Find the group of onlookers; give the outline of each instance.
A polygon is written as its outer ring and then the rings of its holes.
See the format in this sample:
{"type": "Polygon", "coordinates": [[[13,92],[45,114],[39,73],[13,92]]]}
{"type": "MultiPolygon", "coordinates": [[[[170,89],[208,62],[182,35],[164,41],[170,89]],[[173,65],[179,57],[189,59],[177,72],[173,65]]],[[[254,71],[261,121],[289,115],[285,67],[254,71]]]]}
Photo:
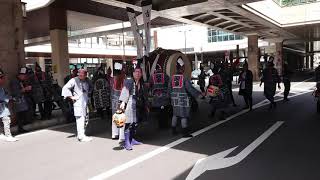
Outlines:
{"type": "Polygon", "coordinates": [[[20,68],[18,73],[16,77],[9,82],[9,88],[5,90],[4,87],[6,83],[6,74],[1,70],[0,76],[1,80],[2,92],[2,96],[0,113],[9,118],[3,118],[5,133],[1,134],[1,138],[13,140],[6,129],[11,122],[13,116],[18,126],[18,132],[23,133],[27,132],[23,127],[26,123],[30,123],[37,119],[41,120],[50,119],[52,111],[55,106],[54,102],[55,100],[58,105],[62,99],[60,95],[57,95],[60,87],[52,80],[52,76],[48,73],[43,72],[38,64],[35,64],[35,72],[31,68],[25,67],[20,68]],[[41,113],[38,116],[37,112],[41,113]],[[11,115],[10,109],[13,114],[11,115]]]}

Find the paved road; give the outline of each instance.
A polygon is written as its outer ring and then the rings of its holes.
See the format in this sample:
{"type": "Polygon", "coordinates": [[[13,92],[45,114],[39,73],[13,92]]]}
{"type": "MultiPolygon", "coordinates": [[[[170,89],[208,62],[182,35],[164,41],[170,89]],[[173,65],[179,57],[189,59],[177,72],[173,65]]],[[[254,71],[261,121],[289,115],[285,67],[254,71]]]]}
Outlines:
{"type": "MultiPolygon", "coordinates": [[[[314,82],[296,83],[291,95],[294,96],[290,102],[286,103],[279,102],[276,110],[268,111],[266,106],[261,107],[248,114],[240,110],[243,105],[241,97],[235,96],[239,107],[232,107],[228,110],[229,115],[236,114],[233,118],[228,118],[225,122],[207,118],[209,107],[205,101],[199,100],[201,109],[198,113],[194,114],[192,119],[193,131],[208,127],[202,133],[191,139],[181,138],[181,136],[172,136],[169,130],[156,130],[154,124],[144,125],[139,131],[138,137],[143,141],[144,145],[134,147],[133,151],[116,150],[117,142],[110,139],[110,123],[106,120],[99,120],[91,121],[88,132],[94,137],[94,141],[87,143],[79,143],[74,139],[75,128],[74,124],[49,129],[21,136],[18,143],[10,143],[0,142],[0,158],[3,163],[0,164],[1,179],[16,180],[24,179],[37,180],[65,180],[102,179],[108,177],[112,179],[151,179],[155,180],[174,179],[186,179],[194,165],[198,160],[229,149],[238,146],[228,157],[236,156],[251,143],[278,121],[285,122],[251,153],[240,162],[231,167],[204,172],[198,179],[219,179],[223,180],[254,179],[264,180],[301,179],[315,180],[320,178],[318,167],[320,147],[318,142],[320,122],[318,113],[316,115],[315,102],[310,93],[302,94],[313,88],[314,82]]],[[[255,85],[254,100],[256,104],[264,100],[262,89],[255,85]]]]}

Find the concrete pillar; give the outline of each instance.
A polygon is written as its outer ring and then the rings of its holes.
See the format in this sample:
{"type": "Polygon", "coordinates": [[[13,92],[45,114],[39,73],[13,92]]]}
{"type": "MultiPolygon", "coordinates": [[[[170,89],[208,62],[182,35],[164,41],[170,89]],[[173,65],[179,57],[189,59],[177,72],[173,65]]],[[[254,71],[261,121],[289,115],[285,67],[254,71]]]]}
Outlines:
{"type": "Polygon", "coordinates": [[[306,52],[305,60],[304,64],[306,64],[304,66],[307,70],[309,67],[309,56],[310,58],[309,51],[310,53],[309,45],[309,41],[308,43],[307,41],[306,45],[305,49],[306,48],[305,52],[306,52]]]}
{"type": "Polygon", "coordinates": [[[236,45],[236,60],[238,61],[240,59],[240,55],[239,52],[240,54],[239,49],[239,45],[236,45]]]}
{"type": "Polygon", "coordinates": [[[253,80],[255,81],[259,81],[260,77],[259,76],[259,66],[260,66],[258,58],[259,53],[258,42],[258,36],[256,35],[249,35],[248,38],[248,65],[250,70],[252,71],[253,75],[253,80]]]}
{"type": "Polygon", "coordinates": [[[68,44],[68,40],[67,31],[65,30],[56,29],[50,31],[51,46],[52,50],[51,59],[52,57],[53,76],[58,82],[58,84],[62,86],[64,83],[64,79],[69,73],[69,61],[68,44]]]}
{"type": "Polygon", "coordinates": [[[310,49],[311,53],[310,58],[310,69],[314,69],[314,42],[310,42],[310,49]]]}
{"type": "Polygon", "coordinates": [[[5,73],[7,73],[8,80],[12,79],[18,72],[19,66],[21,66],[24,59],[23,39],[21,39],[21,33],[23,32],[22,21],[23,21],[21,4],[20,0],[0,0],[0,25],[1,23],[0,30],[0,41],[1,39],[0,48],[0,66],[5,73]]]}
{"type": "Polygon", "coordinates": [[[43,72],[44,71],[45,72],[46,71],[45,66],[45,58],[43,57],[39,57],[38,59],[37,57],[37,62],[41,68],[43,72]]]}
{"type": "Polygon", "coordinates": [[[310,69],[312,69],[313,71],[314,67],[314,55],[312,52],[312,55],[310,57],[310,69]]]}
{"type": "Polygon", "coordinates": [[[274,64],[275,64],[275,68],[276,68],[280,76],[282,75],[283,67],[284,64],[283,59],[283,47],[282,40],[281,42],[277,42],[275,43],[276,45],[275,61],[274,64]]]}
{"type": "Polygon", "coordinates": [[[15,21],[16,27],[16,41],[17,55],[19,66],[25,66],[25,59],[24,42],[25,33],[24,28],[24,21],[22,7],[21,0],[14,0],[16,8],[15,9],[16,17],[15,21]]]}
{"type": "Polygon", "coordinates": [[[69,73],[69,57],[68,46],[67,23],[67,17],[65,5],[65,1],[61,0],[58,0],[54,2],[56,3],[51,4],[49,8],[50,30],[50,36],[52,52],[51,56],[52,60],[52,64],[53,76],[58,82],[58,84],[62,86],[64,83],[64,79],[69,73]]]}
{"type": "Polygon", "coordinates": [[[108,58],[106,62],[106,68],[108,69],[110,67],[112,71],[112,76],[113,74],[114,69],[113,66],[113,59],[112,58],[108,58]]]}

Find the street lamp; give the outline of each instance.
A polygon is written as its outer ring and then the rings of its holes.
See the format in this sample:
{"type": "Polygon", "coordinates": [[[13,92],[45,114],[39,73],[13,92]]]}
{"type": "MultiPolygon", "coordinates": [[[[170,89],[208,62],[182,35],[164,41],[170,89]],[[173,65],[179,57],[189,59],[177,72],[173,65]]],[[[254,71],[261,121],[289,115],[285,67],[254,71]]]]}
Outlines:
{"type": "MultiPolygon", "coordinates": [[[[184,47],[185,54],[186,55],[187,39],[186,35],[187,31],[188,31],[192,31],[190,30],[191,29],[187,30],[185,27],[183,31],[178,31],[180,32],[184,32],[185,48],[184,47]]],[[[184,24],[184,26],[185,26],[185,25],[184,24]]]]}

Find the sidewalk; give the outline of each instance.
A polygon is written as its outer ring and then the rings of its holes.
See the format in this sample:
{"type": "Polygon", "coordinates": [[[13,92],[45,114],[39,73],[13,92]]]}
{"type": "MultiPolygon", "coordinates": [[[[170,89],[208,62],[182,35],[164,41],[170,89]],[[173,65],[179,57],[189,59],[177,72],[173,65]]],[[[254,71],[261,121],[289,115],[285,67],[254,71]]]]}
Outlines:
{"type": "MultiPolygon", "coordinates": [[[[24,129],[28,131],[32,131],[46,128],[58,125],[64,124],[68,123],[67,122],[64,117],[61,111],[60,110],[56,111],[53,111],[52,114],[52,118],[49,120],[38,120],[34,119],[33,121],[34,122],[23,126],[24,129]]],[[[18,134],[18,129],[17,125],[11,127],[11,132],[14,134],[18,134]]]]}

